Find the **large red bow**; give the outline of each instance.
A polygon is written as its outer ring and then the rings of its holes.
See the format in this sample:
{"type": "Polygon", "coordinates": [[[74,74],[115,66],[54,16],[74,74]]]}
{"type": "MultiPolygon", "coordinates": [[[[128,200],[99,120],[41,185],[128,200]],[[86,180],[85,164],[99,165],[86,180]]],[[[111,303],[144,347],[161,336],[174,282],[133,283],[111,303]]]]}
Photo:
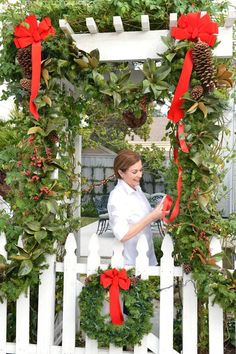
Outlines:
{"type": "Polygon", "coordinates": [[[100,284],[105,288],[111,287],[109,289],[110,304],[109,302],[110,310],[110,315],[112,323],[118,325],[122,325],[124,322],[123,314],[121,310],[119,295],[119,288],[126,290],[128,290],[130,286],[130,280],[125,269],[123,269],[119,271],[116,269],[109,269],[100,275],[100,284]]]}
{"type": "MultiPolygon", "coordinates": [[[[201,13],[189,13],[189,14],[180,16],[178,23],[178,27],[173,27],[171,33],[172,37],[181,40],[188,40],[195,41],[200,40],[207,43],[210,46],[214,45],[218,31],[218,25],[214,22],[212,22],[208,14],[201,17],[201,13]]],[[[184,112],[181,107],[184,101],[183,96],[188,90],[193,67],[192,53],[192,49],[189,49],[186,54],[181,73],[170,108],[168,112],[168,118],[175,123],[177,123],[184,117],[184,112]]],[[[173,202],[172,198],[169,196],[165,200],[163,208],[163,219],[167,222],[173,221],[179,212],[180,201],[182,185],[182,173],[183,171],[178,159],[178,149],[174,149],[174,161],[178,169],[177,192],[178,193],[176,202],[169,219],[165,219],[165,211],[170,209],[173,202]]],[[[183,152],[188,153],[189,151],[188,147],[185,141],[184,132],[184,124],[178,124],[177,137],[180,147],[183,152]]]]}
{"type": "Polygon", "coordinates": [[[30,108],[30,112],[32,113],[36,120],[38,120],[39,116],[34,100],[37,96],[40,85],[41,69],[41,41],[48,37],[50,35],[54,35],[55,31],[51,24],[50,18],[45,18],[39,23],[34,15],[26,17],[24,21],[20,24],[16,26],[14,34],[14,42],[17,48],[23,48],[27,46],[32,45],[32,76],[31,85],[30,108]]]}
{"type": "MultiPolygon", "coordinates": [[[[172,37],[182,40],[188,39],[189,40],[195,41],[199,39],[204,42],[205,42],[210,46],[214,45],[218,31],[218,26],[216,22],[212,22],[208,14],[201,17],[201,13],[189,13],[189,14],[180,16],[178,23],[178,27],[173,27],[171,33],[172,37]]],[[[168,119],[169,119],[176,123],[183,117],[184,113],[181,107],[183,103],[182,95],[188,91],[189,83],[192,71],[193,66],[192,57],[192,50],[190,49],[186,54],[180,77],[170,109],[168,113],[168,119]]]]}

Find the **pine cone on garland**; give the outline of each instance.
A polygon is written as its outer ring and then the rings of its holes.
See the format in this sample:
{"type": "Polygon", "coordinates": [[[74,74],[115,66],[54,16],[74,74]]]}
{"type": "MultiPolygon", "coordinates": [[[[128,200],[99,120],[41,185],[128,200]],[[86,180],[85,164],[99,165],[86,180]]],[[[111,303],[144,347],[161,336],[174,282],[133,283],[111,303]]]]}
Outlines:
{"type": "Polygon", "coordinates": [[[20,85],[25,89],[30,92],[31,90],[31,80],[27,78],[24,78],[20,80],[20,85]]]}
{"type": "Polygon", "coordinates": [[[31,51],[31,45],[24,48],[20,48],[17,52],[17,55],[16,55],[19,65],[22,66],[24,74],[25,77],[29,79],[31,78],[32,74],[32,70],[31,51]]]}
{"type": "Polygon", "coordinates": [[[191,92],[191,95],[194,100],[196,100],[201,99],[199,98],[203,95],[204,91],[204,89],[201,85],[198,85],[194,86],[191,92]]]}
{"type": "Polygon", "coordinates": [[[184,270],[185,274],[189,274],[192,270],[192,268],[190,264],[188,263],[183,263],[183,272],[184,270]]]}
{"type": "Polygon", "coordinates": [[[212,52],[210,47],[208,44],[201,41],[199,41],[194,45],[192,55],[193,59],[194,69],[196,71],[197,75],[200,80],[203,87],[206,92],[213,91],[215,87],[214,81],[215,73],[215,69],[213,63],[212,56],[212,52]]]}

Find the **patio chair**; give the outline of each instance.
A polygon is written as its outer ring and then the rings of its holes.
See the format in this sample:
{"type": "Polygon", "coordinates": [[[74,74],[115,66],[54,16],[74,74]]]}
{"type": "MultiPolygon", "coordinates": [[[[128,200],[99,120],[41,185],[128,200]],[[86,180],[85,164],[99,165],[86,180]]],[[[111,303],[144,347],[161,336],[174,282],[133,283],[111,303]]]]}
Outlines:
{"type": "Polygon", "coordinates": [[[109,196],[109,194],[105,194],[107,195],[95,196],[93,198],[94,204],[98,214],[98,224],[96,233],[99,235],[100,235],[107,231],[109,227],[109,217],[107,209],[107,205],[109,196]]]}
{"type": "MultiPolygon", "coordinates": [[[[150,195],[149,195],[148,199],[151,206],[152,207],[154,208],[156,205],[160,203],[162,199],[165,195],[164,193],[155,193],[150,195]]],[[[164,225],[162,220],[157,220],[151,224],[152,229],[157,228],[159,234],[163,237],[165,236],[165,230],[164,225]]]]}

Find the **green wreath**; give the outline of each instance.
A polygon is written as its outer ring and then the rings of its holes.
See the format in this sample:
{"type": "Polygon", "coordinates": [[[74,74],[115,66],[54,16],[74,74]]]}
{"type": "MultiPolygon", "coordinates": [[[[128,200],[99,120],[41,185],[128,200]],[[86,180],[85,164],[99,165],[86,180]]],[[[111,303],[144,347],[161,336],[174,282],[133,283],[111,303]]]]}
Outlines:
{"type": "Polygon", "coordinates": [[[148,280],[142,280],[138,277],[135,277],[133,270],[126,271],[131,281],[130,287],[127,291],[120,289],[120,295],[125,305],[126,311],[126,318],[124,324],[120,325],[115,325],[110,322],[109,314],[102,314],[103,301],[108,295],[108,290],[103,287],[100,283],[100,276],[103,272],[100,268],[97,273],[92,275],[87,278],[84,286],[79,297],[80,315],[80,319],[81,329],[92,339],[96,339],[101,347],[108,347],[111,342],[116,346],[121,347],[128,345],[133,346],[140,343],[143,336],[151,331],[152,325],[150,320],[153,315],[153,308],[150,283],[148,280]]]}

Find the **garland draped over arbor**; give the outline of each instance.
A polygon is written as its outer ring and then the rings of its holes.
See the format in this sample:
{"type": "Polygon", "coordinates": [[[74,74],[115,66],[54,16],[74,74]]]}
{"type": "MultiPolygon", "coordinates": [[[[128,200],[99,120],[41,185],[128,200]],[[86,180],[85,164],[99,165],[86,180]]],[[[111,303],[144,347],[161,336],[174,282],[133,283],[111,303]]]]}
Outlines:
{"type": "MultiPolygon", "coordinates": [[[[79,220],[72,219],[71,204],[67,200],[72,201],[76,194],[72,187],[77,177],[73,172],[73,141],[77,133],[88,134],[95,124],[98,133],[103,125],[105,132],[112,139],[114,132],[111,128],[117,124],[125,134],[132,128],[127,128],[124,116],[128,110],[138,120],[145,110],[150,115],[153,101],[159,103],[167,99],[171,100],[179,79],[186,54],[193,50],[194,43],[184,39],[177,41],[170,37],[162,38],[168,48],[161,56],[161,66],[156,66],[155,61],[148,59],[143,65],[144,79],[135,84],[130,81],[130,70],[126,64],[99,64],[99,54],[96,49],[90,53],[81,52],[61,33],[42,43],[41,84],[38,97],[34,99],[41,120],[33,120],[28,108],[28,101],[32,86],[19,86],[24,72],[15,60],[17,53],[13,45],[13,26],[9,34],[9,22],[3,26],[4,45],[2,52],[2,63],[7,57],[12,66],[8,73],[8,95],[15,95],[17,110],[12,118],[5,126],[12,129],[12,144],[4,148],[0,154],[2,166],[7,172],[6,180],[12,190],[7,197],[14,215],[8,216],[2,213],[0,223],[1,229],[5,230],[7,238],[7,250],[11,259],[10,263],[1,255],[0,262],[0,282],[1,298],[15,299],[30,285],[37,283],[39,272],[44,268],[45,254],[54,252],[53,245],[56,240],[63,243],[68,232],[78,227],[79,220]],[[56,167],[60,170],[58,179],[51,179],[56,167]],[[16,246],[20,234],[22,237],[23,247],[16,246]],[[88,128],[80,128],[85,116],[88,128]]],[[[176,261],[186,264],[192,271],[200,298],[205,299],[210,295],[227,311],[236,312],[235,275],[219,268],[216,263],[219,256],[212,255],[209,247],[210,237],[221,234],[222,238],[224,224],[216,207],[218,186],[222,180],[221,168],[223,164],[220,141],[222,132],[226,132],[223,115],[227,100],[227,89],[231,84],[231,75],[227,68],[219,66],[214,91],[198,88],[203,85],[195,67],[190,78],[189,86],[182,103],[184,132],[171,121],[167,124],[167,133],[174,151],[178,148],[181,140],[185,140],[189,150],[188,154],[180,150],[174,157],[166,180],[168,184],[168,192],[180,201],[178,218],[168,227],[175,241],[175,249],[176,261]],[[176,192],[176,182],[179,177],[180,165],[182,182],[181,202],[176,192]],[[229,82],[221,87],[220,80],[229,82]],[[201,94],[196,96],[195,86],[201,94]]],[[[146,124],[142,128],[144,133],[146,124]]],[[[1,63],[2,72],[4,67],[1,63]]]]}

